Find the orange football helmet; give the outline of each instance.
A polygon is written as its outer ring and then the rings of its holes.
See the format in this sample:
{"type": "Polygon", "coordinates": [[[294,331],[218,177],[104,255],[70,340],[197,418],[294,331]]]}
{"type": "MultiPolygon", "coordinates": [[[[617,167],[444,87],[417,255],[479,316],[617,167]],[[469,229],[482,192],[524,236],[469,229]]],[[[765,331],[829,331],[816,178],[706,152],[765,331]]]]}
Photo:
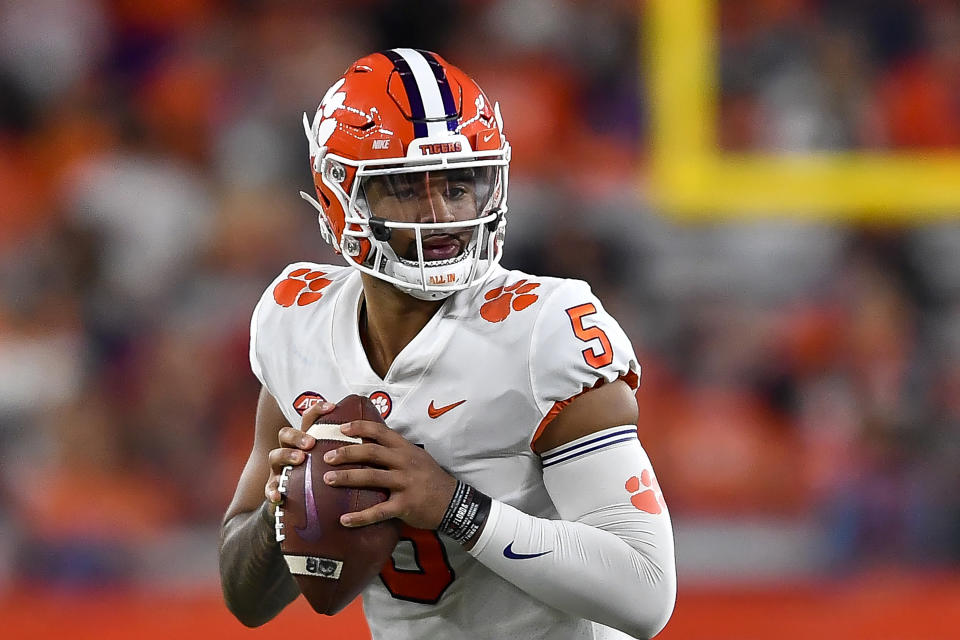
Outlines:
{"type": "Polygon", "coordinates": [[[462,71],[432,52],[402,48],[371,54],[353,63],[325,94],[311,123],[304,113],[304,126],[310,145],[310,159],[318,201],[301,191],[301,195],[318,209],[321,234],[351,266],[389,282],[416,298],[437,300],[482,281],[501,259],[505,222],[510,147],[503,134],[499,105],[492,105],[478,85],[462,71]],[[411,238],[409,245],[399,246],[400,238],[411,238]]]}

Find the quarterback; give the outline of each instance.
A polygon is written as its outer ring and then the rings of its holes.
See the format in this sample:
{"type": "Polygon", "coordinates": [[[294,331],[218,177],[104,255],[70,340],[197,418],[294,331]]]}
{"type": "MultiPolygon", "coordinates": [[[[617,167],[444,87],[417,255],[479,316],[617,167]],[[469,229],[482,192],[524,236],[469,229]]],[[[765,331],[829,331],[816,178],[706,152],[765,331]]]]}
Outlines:
{"type": "Polygon", "coordinates": [[[359,59],[328,89],[313,118],[303,117],[317,197],[303,194],[318,210],[321,235],[344,257],[346,267],[300,262],[289,265],[266,290],[252,315],[250,365],[262,384],[253,448],[221,527],[220,575],[227,607],[247,626],[265,624],[299,594],[274,537],[274,511],[282,498],[277,482],[284,466],[301,464],[315,440],[304,432],[342,397],[354,393],[370,397],[386,422],[355,421],[341,427],[345,435],[368,439],[364,444],[348,444],[326,455],[330,464],[359,463],[369,467],[327,472],[323,480],[331,485],[389,489],[389,499],[373,508],[341,517],[342,526],[357,527],[396,517],[405,525],[392,558],[361,596],[373,638],[581,639],[651,637],[663,629],[675,606],[676,576],[671,521],[650,462],[637,437],[636,390],[641,372],[630,342],[585,283],[508,271],[499,265],[503,248],[510,153],[499,109],[464,72],[431,52],[396,48],[359,59]]]}

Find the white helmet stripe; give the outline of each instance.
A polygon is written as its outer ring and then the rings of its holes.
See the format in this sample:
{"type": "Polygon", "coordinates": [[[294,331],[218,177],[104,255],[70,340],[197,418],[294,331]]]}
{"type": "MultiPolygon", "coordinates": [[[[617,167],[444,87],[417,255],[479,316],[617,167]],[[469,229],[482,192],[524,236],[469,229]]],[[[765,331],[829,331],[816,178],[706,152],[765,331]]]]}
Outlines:
{"type": "Polygon", "coordinates": [[[424,109],[424,113],[427,120],[427,136],[443,135],[447,133],[448,129],[444,119],[446,115],[437,80],[426,58],[416,50],[408,48],[396,48],[395,52],[404,58],[412,71],[424,109]]]}

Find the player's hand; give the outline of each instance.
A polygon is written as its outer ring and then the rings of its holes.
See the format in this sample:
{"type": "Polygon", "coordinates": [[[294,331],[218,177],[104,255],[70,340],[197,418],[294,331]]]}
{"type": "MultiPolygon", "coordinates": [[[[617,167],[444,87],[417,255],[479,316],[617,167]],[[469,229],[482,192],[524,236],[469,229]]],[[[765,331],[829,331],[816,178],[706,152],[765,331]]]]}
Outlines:
{"type": "Polygon", "coordinates": [[[345,435],[363,438],[371,442],[348,445],[327,452],[323,458],[328,464],[335,465],[350,463],[377,467],[329,471],[324,474],[324,480],[328,485],[340,487],[361,487],[382,488],[390,491],[389,499],[363,511],[345,514],[341,518],[341,523],[350,527],[363,526],[397,517],[414,528],[437,529],[453,496],[458,481],[448,473],[423,449],[409,442],[399,434],[378,422],[360,420],[344,424],[341,429],[345,435]]]}
{"type": "Polygon", "coordinates": [[[270,474],[265,487],[265,497],[274,505],[279,504],[283,498],[279,490],[279,479],[284,467],[289,465],[295,466],[305,462],[306,454],[316,443],[316,439],[306,433],[307,429],[321,416],[333,410],[337,405],[325,401],[311,407],[303,416],[301,430],[290,427],[282,427],[278,433],[279,447],[271,450],[268,455],[270,470],[270,474]]]}

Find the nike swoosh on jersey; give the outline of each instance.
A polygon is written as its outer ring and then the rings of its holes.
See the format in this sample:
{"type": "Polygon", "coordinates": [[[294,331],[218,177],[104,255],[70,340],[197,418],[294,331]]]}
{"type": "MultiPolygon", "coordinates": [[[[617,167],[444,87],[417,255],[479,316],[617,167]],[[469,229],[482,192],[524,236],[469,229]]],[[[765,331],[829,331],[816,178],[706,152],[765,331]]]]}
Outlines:
{"type": "Polygon", "coordinates": [[[312,466],[311,454],[307,453],[305,464],[305,514],[306,526],[302,528],[296,527],[297,532],[303,540],[312,542],[320,539],[322,534],[322,530],[316,510],[316,503],[313,491],[312,474],[311,472],[312,466]]]}
{"type": "Polygon", "coordinates": [[[527,554],[514,552],[512,549],[513,540],[504,548],[503,553],[504,557],[511,559],[528,559],[542,556],[552,552],[552,550],[537,553],[527,554]]]}
{"type": "Polygon", "coordinates": [[[445,413],[453,409],[466,402],[466,399],[444,406],[437,408],[434,405],[434,401],[431,402],[428,408],[428,414],[430,418],[434,419],[438,418],[445,413]]]}

